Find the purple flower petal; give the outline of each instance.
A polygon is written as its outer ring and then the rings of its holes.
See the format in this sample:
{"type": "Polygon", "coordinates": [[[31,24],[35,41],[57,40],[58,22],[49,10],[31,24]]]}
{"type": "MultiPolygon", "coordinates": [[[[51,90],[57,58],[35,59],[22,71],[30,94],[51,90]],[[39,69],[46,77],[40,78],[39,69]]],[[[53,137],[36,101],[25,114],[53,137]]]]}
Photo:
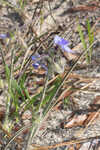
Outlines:
{"type": "Polygon", "coordinates": [[[40,59],[40,55],[34,55],[31,57],[33,61],[36,61],[39,57],[40,59]]]}
{"type": "Polygon", "coordinates": [[[39,63],[35,63],[33,64],[32,64],[35,69],[39,69],[37,68],[41,65],[39,63]]]}
{"type": "Polygon", "coordinates": [[[76,53],[76,52],[70,49],[67,45],[65,45],[61,46],[61,48],[62,50],[67,52],[70,53],[76,53]]]}
{"type": "Polygon", "coordinates": [[[40,66],[47,71],[48,70],[45,64],[44,64],[40,62],[42,61],[37,59],[40,58],[40,55],[34,55],[31,57],[34,63],[32,64],[35,69],[38,69],[39,65],[40,66]]]}
{"type": "Polygon", "coordinates": [[[48,71],[48,67],[47,69],[46,65],[42,64],[40,64],[42,68],[46,70],[47,71],[48,71]]]}
{"type": "Polygon", "coordinates": [[[61,46],[64,45],[68,45],[69,43],[70,42],[62,38],[57,35],[54,37],[54,44],[61,46]]]}
{"type": "Polygon", "coordinates": [[[68,45],[70,43],[68,41],[62,38],[61,41],[58,42],[59,45],[68,45]]]}
{"type": "Polygon", "coordinates": [[[4,39],[8,38],[8,35],[5,33],[1,33],[0,35],[0,39],[4,39]]]}
{"type": "Polygon", "coordinates": [[[69,43],[68,41],[62,38],[57,35],[54,37],[54,44],[55,44],[61,47],[62,50],[67,52],[70,53],[74,53],[76,52],[72,50],[68,47],[69,43]]]}
{"type": "Polygon", "coordinates": [[[34,55],[31,57],[34,62],[33,64],[32,64],[35,69],[39,69],[38,68],[40,65],[40,61],[38,61],[38,58],[40,58],[40,55],[34,55]]]}

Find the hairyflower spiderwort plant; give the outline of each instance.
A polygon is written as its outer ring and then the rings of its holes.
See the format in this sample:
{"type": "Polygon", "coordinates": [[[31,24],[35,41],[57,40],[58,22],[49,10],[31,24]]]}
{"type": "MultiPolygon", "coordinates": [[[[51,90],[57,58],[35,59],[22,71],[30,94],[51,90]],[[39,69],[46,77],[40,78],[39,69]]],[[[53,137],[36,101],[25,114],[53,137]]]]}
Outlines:
{"type": "Polygon", "coordinates": [[[76,53],[68,47],[69,43],[69,41],[65,40],[66,39],[59,37],[61,36],[56,35],[54,38],[54,44],[60,46],[62,50],[62,51],[70,53],[76,53]]]}
{"type": "MultiPolygon", "coordinates": [[[[67,46],[69,45],[69,41],[65,40],[66,39],[59,37],[61,36],[56,35],[54,38],[54,41],[53,41],[55,45],[60,46],[62,51],[65,52],[71,53],[75,53],[76,52],[72,50],[67,46]]],[[[37,68],[41,67],[46,70],[47,73],[48,69],[44,63],[42,62],[43,58],[43,56],[41,56],[38,54],[36,55],[34,55],[30,58],[32,58],[33,64],[32,64],[35,69],[39,69],[37,68]]],[[[45,57],[47,56],[45,55],[44,55],[45,57]]]]}

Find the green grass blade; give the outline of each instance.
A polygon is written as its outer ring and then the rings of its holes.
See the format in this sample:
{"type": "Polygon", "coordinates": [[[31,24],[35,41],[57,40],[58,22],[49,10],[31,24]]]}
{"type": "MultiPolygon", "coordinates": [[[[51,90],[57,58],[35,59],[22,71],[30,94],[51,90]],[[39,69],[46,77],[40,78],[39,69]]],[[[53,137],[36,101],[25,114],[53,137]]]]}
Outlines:
{"type": "Polygon", "coordinates": [[[24,9],[26,2],[26,0],[19,0],[20,8],[23,9],[24,9]]]}
{"type": "Polygon", "coordinates": [[[25,101],[25,97],[23,93],[23,89],[21,89],[21,88],[18,84],[16,80],[12,80],[12,90],[16,92],[16,96],[17,94],[19,98],[20,96],[24,102],[25,101]]]}
{"type": "Polygon", "coordinates": [[[5,65],[5,67],[6,79],[9,85],[10,81],[10,70],[8,66],[9,65],[5,65]]]}
{"type": "MultiPolygon", "coordinates": [[[[82,29],[79,23],[78,27],[78,31],[80,36],[81,41],[83,45],[84,50],[88,49],[87,48],[87,45],[85,41],[84,35],[83,34],[82,29]]],[[[89,62],[89,56],[87,51],[86,53],[86,60],[88,64],[89,62]]]]}
{"type": "MultiPolygon", "coordinates": [[[[92,31],[91,30],[91,26],[89,20],[86,21],[87,25],[87,28],[89,40],[89,45],[91,45],[92,44],[94,40],[94,36],[92,31]]],[[[92,46],[89,51],[89,57],[91,63],[92,51],[92,46]]]]}
{"type": "MultiPolygon", "coordinates": [[[[46,101],[48,102],[45,106],[43,113],[43,117],[44,116],[46,115],[48,111],[52,106],[53,101],[52,100],[56,92],[62,81],[61,78],[58,77],[55,82],[54,84],[54,88],[49,92],[46,98],[47,100],[46,101]],[[48,96],[48,100],[47,98],[48,96]],[[50,95],[50,96],[49,97],[49,95],[50,95]]],[[[44,102],[45,104],[45,101],[44,102]]]]}
{"type": "Polygon", "coordinates": [[[80,23],[78,26],[78,30],[80,37],[82,43],[85,50],[87,49],[87,47],[84,36],[82,30],[80,23]]]}

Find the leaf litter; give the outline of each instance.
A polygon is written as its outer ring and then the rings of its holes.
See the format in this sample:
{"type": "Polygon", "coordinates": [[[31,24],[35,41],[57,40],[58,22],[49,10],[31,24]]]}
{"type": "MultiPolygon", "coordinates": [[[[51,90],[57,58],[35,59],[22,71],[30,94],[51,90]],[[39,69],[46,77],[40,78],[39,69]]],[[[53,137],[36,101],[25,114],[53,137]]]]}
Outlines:
{"type": "MultiPolygon", "coordinates": [[[[92,124],[93,123],[98,120],[99,112],[99,106],[98,102],[100,97],[99,96],[99,79],[100,81],[99,76],[100,75],[98,71],[99,64],[97,63],[91,62],[91,65],[86,65],[86,61],[83,60],[79,62],[78,66],[82,66],[84,61],[84,67],[81,71],[81,67],[77,68],[69,77],[65,82],[60,93],[58,94],[57,99],[57,103],[54,107],[53,111],[50,115],[46,121],[47,121],[47,125],[45,125],[46,131],[47,132],[43,134],[44,130],[39,131],[40,136],[38,135],[35,140],[36,140],[35,143],[37,143],[41,145],[52,145],[50,146],[43,147],[41,146],[35,149],[53,149],[58,147],[69,146],[69,147],[65,147],[69,150],[74,149],[76,144],[77,149],[82,149],[79,147],[81,147],[80,143],[85,142],[92,139],[99,138],[98,134],[98,137],[93,134],[93,131],[88,139],[88,132],[86,138],[83,139],[83,136],[80,132],[80,130],[86,132],[88,129],[92,124]],[[70,105],[70,99],[73,104],[73,111],[69,108],[64,106],[64,99],[66,99],[67,97],[70,105]],[[80,117],[74,113],[72,112],[76,112],[77,108],[78,108],[77,114],[78,113],[83,109],[83,116],[82,117],[82,112],[80,117]],[[63,130],[60,125],[63,120],[64,125],[63,130]],[[82,137],[80,139],[76,139],[72,140],[74,138],[78,138],[79,133],[82,137]],[[70,141],[66,142],[62,142],[67,139],[70,141]],[[85,126],[83,130],[82,126],[85,126]],[[80,129],[79,126],[81,126],[82,127],[80,129]],[[75,146],[70,146],[68,145],[73,145],[75,146]],[[59,143],[60,144],[55,144],[55,143],[59,143]],[[86,113],[85,115],[84,113],[85,111],[86,113]],[[73,128],[75,129],[73,132],[73,128]],[[67,124],[66,122],[67,119],[67,124]],[[69,128],[71,129],[66,129],[69,128]]],[[[38,81],[33,82],[34,77],[38,75],[39,73],[39,69],[35,74],[33,71],[33,77],[31,80],[31,84],[33,92],[36,87],[37,88],[39,84],[40,80],[43,87],[44,79],[42,76],[38,81]],[[34,88],[32,83],[36,83],[36,86],[34,88]]],[[[44,42],[40,40],[36,46],[35,44],[35,49],[40,43],[40,47],[42,47],[44,52],[47,49],[44,47],[48,47],[47,43],[44,42]]],[[[77,43],[76,39],[74,44],[78,46],[72,48],[72,50],[77,50],[82,51],[82,45],[81,43],[77,43]]],[[[52,86],[54,82],[59,75],[54,74],[48,83],[52,88],[52,86]]],[[[77,56],[70,54],[70,56],[69,56],[64,53],[65,57],[66,57],[69,64],[70,64],[70,59],[74,59],[75,57],[77,60],[77,56]]],[[[32,54],[32,50],[29,54],[29,50],[24,56],[24,60],[22,54],[21,57],[20,63],[23,59],[25,63],[25,58],[32,54]]],[[[26,33],[27,37],[24,36],[23,37],[23,43],[27,43],[30,32],[29,31],[26,33]]],[[[63,25],[66,25],[66,20],[70,18],[69,17],[68,15],[67,17],[63,18],[59,24],[62,22],[63,23],[62,27],[63,29],[63,25]],[[64,20],[65,22],[62,21],[64,20]]],[[[99,53],[99,47],[97,47],[95,52],[93,54],[93,58],[95,57],[95,53],[99,53]]],[[[0,115],[2,119],[4,117],[1,115],[5,115],[5,108],[3,113],[2,114],[2,109],[0,115]]],[[[98,37],[99,33],[99,28],[98,31],[95,27],[96,31],[96,37],[98,37]]],[[[67,66],[66,65],[65,72],[69,69],[71,65],[67,66]]],[[[1,125],[1,130],[6,134],[8,133],[4,130],[2,126],[1,125]]],[[[52,31],[48,30],[48,33],[53,32],[58,32],[53,29],[52,31]]],[[[36,89],[36,93],[42,91],[40,90],[42,89],[36,89]]],[[[19,75],[19,69],[14,73],[19,75]]],[[[62,79],[64,77],[64,73],[60,75],[62,79]]],[[[67,40],[71,39],[75,39],[75,34],[73,38],[71,37],[67,40]]],[[[70,16],[72,17],[73,20],[75,14],[74,14],[70,16]]],[[[26,69],[28,74],[31,70],[27,70],[27,66],[26,69]]],[[[62,4],[62,9],[63,11],[64,7],[62,4]]],[[[29,19],[30,17],[29,16],[25,19],[29,19]]],[[[37,31],[37,36],[39,33],[39,31],[37,31]]],[[[0,72],[4,70],[1,68],[0,72]]],[[[55,5],[55,2],[51,4],[55,5]]],[[[43,74],[41,73],[41,68],[40,70],[40,74],[43,74]]],[[[16,142],[18,143],[17,139],[16,137],[16,142]]],[[[31,37],[30,41],[33,40],[31,37]]],[[[35,147],[34,143],[32,146],[35,147]]],[[[51,35],[51,40],[53,39],[51,35]]],[[[21,120],[24,117],[22,116],[21,120]]],[[[9,136],[12,137],[12,134],[9,136]]],[[[59,30],[59,32],[63,32],[61,31],[59,30]]],[[[34,95],[35,93],[31,93],[34,95]]],[[[27,116],[26,114],[26,118],[27,120],[27,116]]],[[[23,16],[22,12],[21,15],[23,16]]],[[[91,14],[87,14],[90,15],[91,17],[91,14]]],[[[84,21],[85,23],[85,18],[84,21]]],[[[65,34],[66,36],[66,31],[65,34]]],[[[2,141],[1,144],[2,146],[2,141]]],[[[96,144],[97,145],[98,141],[96,144]]],[[[99,130],[98,133],[99,134],[99,130]]]]}

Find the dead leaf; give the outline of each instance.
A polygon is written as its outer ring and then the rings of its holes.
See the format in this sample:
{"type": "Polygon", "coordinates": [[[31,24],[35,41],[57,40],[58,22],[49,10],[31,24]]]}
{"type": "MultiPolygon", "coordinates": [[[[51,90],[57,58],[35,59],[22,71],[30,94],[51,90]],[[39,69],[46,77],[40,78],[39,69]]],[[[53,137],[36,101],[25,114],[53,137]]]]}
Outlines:
{"type": "Polygon", "coordinates": [[[70,118],[69,118],[67,122],[62,122],[61,125],[62,128],[69,128],[81,126],[85,126],[86,127],[91,121],[91,119],[93,123],[94,118],[97,119],[99,115],[99,111],[98,111],[100,107],[100,96],[98,96],[93,100],[95,101],[91,104],[90,105],[88,109],[86,110],[81,110],[83,111],[78,110],[77,109],[77,113],[78,111],[81,113],[78,115],[74,113],[72,113],[70,118]],[[83,113],[84,112],[86,113],[83,113]]]}
{"type": "Polygon", "coordinates": [[[86,5],[80,5],[77,7],[70,8],[66,11],[69,13],[74,13],[82,11],[92,11],[92,12],[98,9],[99,7],[100,9],[100,2],[94,2],[96,1],[92,2],[91,2],[86,5]]]}

